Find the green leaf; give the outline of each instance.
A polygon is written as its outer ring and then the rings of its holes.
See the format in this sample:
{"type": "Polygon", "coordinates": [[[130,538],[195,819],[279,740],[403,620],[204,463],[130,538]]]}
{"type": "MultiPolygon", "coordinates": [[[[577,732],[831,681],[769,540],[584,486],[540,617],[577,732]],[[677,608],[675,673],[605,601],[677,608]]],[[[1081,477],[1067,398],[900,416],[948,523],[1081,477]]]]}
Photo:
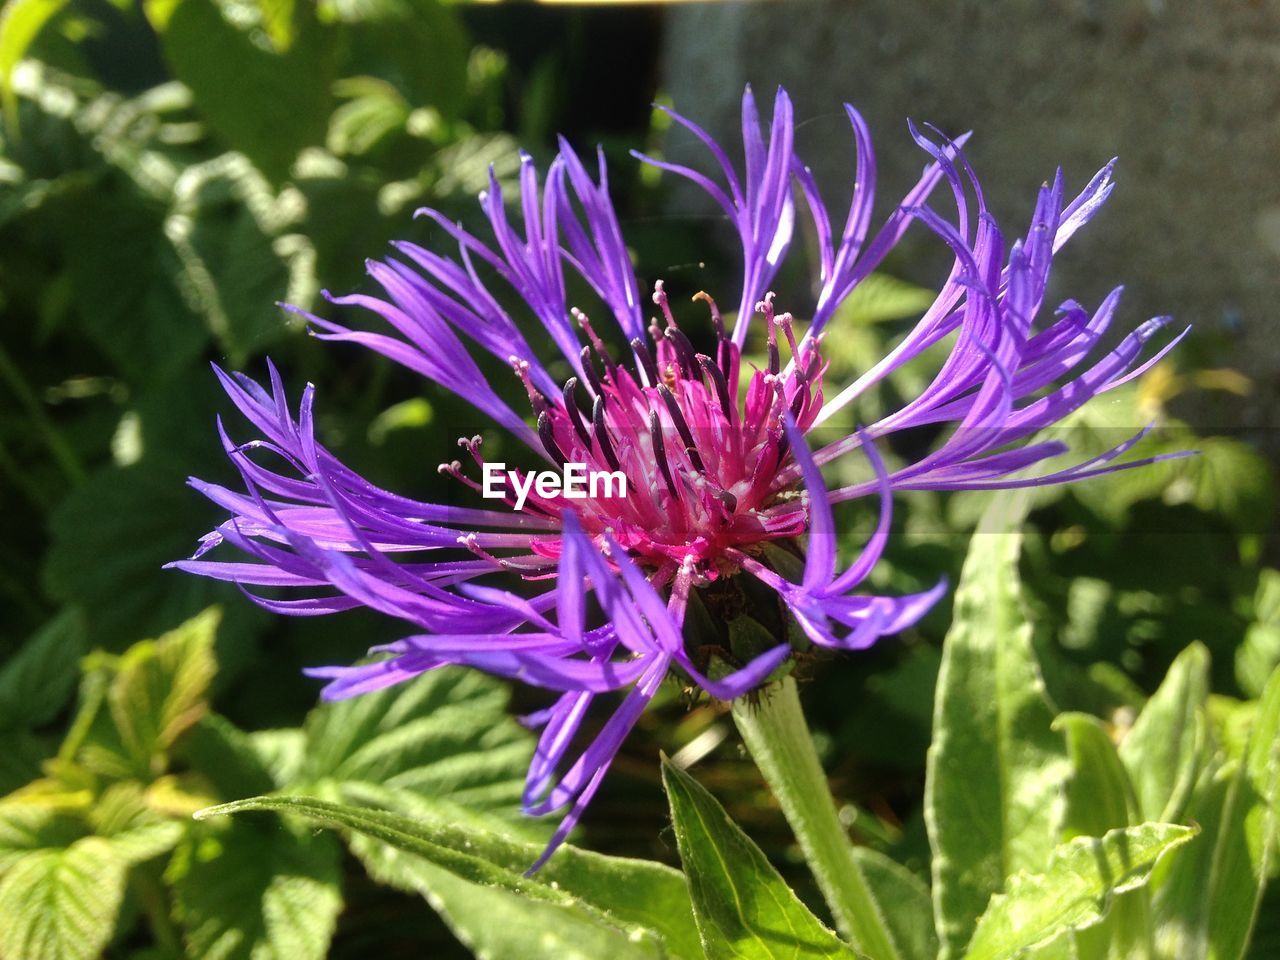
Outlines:
{"type": "Polygon", "coordinates": [[[209,714],[201,718],[181,744],[179,756],[186,764],[206,778],[216,791],[219,798],[231,799],[268,792],[280,785],[275,779],[252,737],[221,716],[209,714]]]}
{"type": "Polygon", "coordinates": [[[329,90],[336,73],[335,35],[317,22],[310,4],[299,4],[293,22],[295,33],[287,50],[277,51],[255,42],[256,24],[235,25],[215,0],[148,0],[145,5],[149,19],[160,33],[164,55],[176,77],[191,89],[197,106],[211,127],[234,149],[246,154],[260,170],[276,183],[286,178],[298,153],[305,147],[323,143],[332,98],[329,90]]]}
{"type": "MultiPolygon", "coordinates": [[[[486,918],[474,900],[491,890],[512,892],[520,898],[494,897],[488,918],[471,934],[495,945],[508,942],[507,931],[482,928],[502,925],[500,908],[533,900],[557,909],[525,913],[561,923],[609,947],[595,956],[643,957],[658,956],[698,958],[696,936],[680,874],[655,863],[607,857],[565,845],[534,878],[523,874],[543,850],[541,844],[504,834],[500,821],[451,804],[416,797],[413,817],[304,797],[272,796],[239,801],[200,811],[198,819],[249,810],[274,810],[305,816],[323,824],[351,830],[393,849],[394,853],[360,844],[352,845],[379,879],[422,892],[453,923],[453,909],[458,909],[458,925],[471,930],[474,918],[486,918]],[[467,884],[435,883],[441,875],[432,866],[467,884]]],[[[524,949],[536,950],[544,933],[558,950],[563,945],[554,930],[525,931],[524,949]]],[[[513,954],[512,960],[557,955],[550,947],[546,953],[513,954]]],[[[378,788],[351,787],[356,794],[379,796],[378,788]]]]}
{"type": "Polygon", "coordinates": [[[99,956],[111,937],[124,891],[126,865],[106,839],[88,836],[63,849],[41,850],[21,858],[7,870],[0,882],[0,955],[8,960],[90,960],[99,956]]]}
{"type": "Polygon", "coordinates": [[[1138,826],[1112,830],[1101,838],[1078,837],[1055,849],[1044,872],[1021,872],[1010,878],[1005,893],[995,894],[978,923],[964,960],[1003,960],[1040,945],[1046,945],[1071,930],[1087,927],[1105,915],[1113,896],[1145,884],[1160,856],[1195,837],[1196,828],[1170,824],[1146,823],[1138,826]]]}
{"type": "Polygon", "coordinates": [[[663,759],[663,779],[672,812],[673,826],[693,902],[693,909],[708,960],[727,958],[853,957],[857,955],[801,903],[755,844],[735,825],[714,798],[690,776],[663,759]]]}
{"type": "Polygon", "coordinates": [[[0,803],[0,875],[4,874],[8,868],[34,852],[47,849],[62,849],[85,837],[88,831],[84,823],[78,818],[64,814],[50,807],[10,799],[0,803]]]}
{"type": "Polygon", "coordinates": [[[220,615],[216,608],[211,608],[156,640],[135,644],[122,657],[108,693],[110,713],[122,745],[132,759],[144,770],[161,771],[154,759],[172,747],[176,740],[202,717],[208,709],[206,694],[216,670],[213,647],[220,615]]]}
{"type": "Polygon", "coordinates": [[[1054,845],[1061,805],[1060,786],[1068,770],[1062,739],[1051,728],[1053,719],[1031,644],[1031,629],[1021,605],[1017,565],[1021,536],[1008,532],[978,532],[973,538],[956,595],[954,622],[946,637],[935,702],[933,743],[928,753],[925,810],[933,856],[933,898],[943,960],[958,956],[992,894],[1002,889],[1006,878],[1019,871],[1043,869],[1054,845]]]}
{"type": "Polygon", "coordinates": [[[1160,687],[1150,699],[1119,746],[1119,753],[1132,779],[1143,820],[1175,821],[1180,819],[1198,775],[1207,733],[1204,706],[1208,691],[1209,654],[1202,644],[1195,643],[1184,650],[1173,663],[1160,687]]]}
{"type": "Polygon", "coordinates": [[[1071,765],[1071,776],[1067,784],[1066,809],[1062,834],[1064,841],[1079,836],[1099,837],[1112,828],[1135,825],[1141,821],[1136,797],[1127,772],[1120,759],[1115,746],[1101,721],[1087,714],[1067,713],[1055,718],[1054,727],[1065,733],[1071,765]]]}
{"type": "Polygon", "coordinates": [[[50,722],[63,710],[75,688],[78,676],[77,663],[87,650],[87,638],[83,619],[77,610],[68,609],[53,619],[26,642],[21,649],[0,668],[0,729],[19,727],[38,728],[50,722]]]}
{"type": "Polygon", "coordinates": [[[1183,960],[1237,960],[1244,955],[1268,877],[1274,872],[1278,808],[1280,804],[1280,670],[1270,679],[1258,708],[1243,761],[1232,760],[1203,771],[1186,814],[1203,828],[1202,840],[1175,857],[1157,873],[1154,907],[1157,924],[1157,945],[1163,954],[1183,960]]]}
{"type": "Polygon", "coordinates": [[[0,14],[0,92],[3,96],[5,112],[11,123],[16,121],[16,104],[10,86],[13,71],[46,23],[66,6],[67,0],[8,0],[0,14]]]}
{"type": "Polygon", "coordinates": [[[1280,571],[1265,568],[1260,573],[1253,605],[1255,622],[1249,626],[1243,642],[1235,653],[1235,674],[1242,689],[1251,696],[1259,697],[1268,679],[1280,662],[1280,571]]]}
{"type": "MultiPolygon", "coordinates": [[[[1139,825],[1141,819],[1131,782],[1114,745],[1101,721],[1086,714],[1060,714],[1054,725],[1065,733],[1072,769],[1066,792],[1066,812],[1062,834],[1064,841],[1080,836],[1101,837],[1112,829],[1139,825]]],[[[1150,892],[1144,887],[1117,895],[1109,912],[1103,920],[1077,935],[1080,956],[1086,958],[1112,958],[1116,960],[1138,960],[1151,956],[1150,892]]]]}
{"type": "Polygon", "coordinates": [[[904,960],[936,960],[940,946],[933,926],[932,907],[929,888],[919,877],[889,857],[869,847],[853,847],[852,853],[878,903],[887,907],[883,911],[885,922],[904,960]]]}
{"type": "Polygon", "coordinates": [[[247,818],[226,824],[206,824],[193,828],[173,856],[165,875],[175,894],[175,917],[182,930],[188,958],[199,960],[318,960],[326,956],[341,904],[340,849],[331,836],[283,826],[278,822],[247,818]]]}
{"type": "Polygon", "coordinates": [[[877,272],[868,276],[858,283],[852,294],[843,301],[837,313],[841,320],[859,326],[907,318],[920,315],[932,304],[937,294],[932,290],[877,272]]]}
{"type": "Polygon", "coordinates": [[[412,791],[427,796],[443,796],[468,807],[512,812],[518,808],[525,772],[533,750],[533,737],[506,713],[510,690],[502,683],[473,670],[456,668],[431,671],[398,687],[322,706],[310,713],[306,726],[307,751],[297,782],[309,784],[363,782],[412,791]]]}
{"type": "Polygon", "coordinates": [[[315,293],[314,250],[305,236],[291,232],[302,218],[306,207],[295,190],[276,191],[242,154],[229,153],[185,169],[175,185],[172,210],[166,222],[166,235],[181,263],[180,282],[186,301],[199,313],[229,357],[232,366],[243,366],[249,357],[277,341],[300,324],[271,305],[281,301],[307,308],[315,293]]]}

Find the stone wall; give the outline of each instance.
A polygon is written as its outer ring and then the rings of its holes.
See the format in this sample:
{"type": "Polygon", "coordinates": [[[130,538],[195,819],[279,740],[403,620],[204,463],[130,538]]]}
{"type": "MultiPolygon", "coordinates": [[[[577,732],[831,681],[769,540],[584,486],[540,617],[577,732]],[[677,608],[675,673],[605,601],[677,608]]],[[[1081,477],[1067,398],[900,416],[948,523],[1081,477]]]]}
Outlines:
{"type": "MultiPolygon", "coordinates": [[[[1060,164],[1076,188],[1113,155],[1119,155],[1118,186],[1103,214],[1064,252],[1051,293],[1095,304],[1115,282],[1127,284],[1120,322],[1127,328],[1149,315],[1168,313],[1195,325],[1195,341],[1185,355],[1193,362],[1237,366],[1257,381],[1251,398],[1202,398],[1196,417],[1204,428],[1243,430],[1273,454],[1280,453],[1280,88],[1280,4],[1273,2],[1086,0],[952,0],[780,0],[754,3],[694,4],[672,8],[668,21],[664,69],[666,89],[681,108],[736,144],[737,105],[743,82],[750,81],[766,106],[777,83],[785,85],[796,103],[800,140],[831,204],[849,188],[851,141],[839,104],[848,99],[864,111],[876,140],[885,208],[918,175],[923,156],[907,136],[905,118],[929,121],[951,134],[975,130],[969,153],[1001,222],[1024,223],[1039,184],[1060,164]]],[[[672,156],[693,156],[681,137],[671,136],[672,156]]]]}

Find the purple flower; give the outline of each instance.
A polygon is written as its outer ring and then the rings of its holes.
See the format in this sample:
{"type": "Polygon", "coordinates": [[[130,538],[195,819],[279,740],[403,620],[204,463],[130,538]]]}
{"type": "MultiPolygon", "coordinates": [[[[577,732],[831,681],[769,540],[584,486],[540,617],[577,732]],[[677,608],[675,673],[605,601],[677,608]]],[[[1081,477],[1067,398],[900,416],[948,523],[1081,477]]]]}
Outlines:
{"type": "Polygon", "coordinates": [[[252,595],[264,608],[296,616],[369,607],[411,624],[412,635],[370,652],[384,657],[358,666],[314,668],[331,700],[383,688],[445,664],[462,664],[559,693],[552,706],[527,720],[542,731],[523,797],[528,814],[567,811],[539,866],[573,828],[627,734],[665,677],[673,672],[716,698],[734,699],[764,682],[791,653],[785,639],[714,680],[685,632],[685,609],[702,590],[752,580],[774,590],[814,645],[857,650],[915,623],[941,595],[944,584],[912,597],[885,597],[857,592],[887,545],[893,490],[997,488],[1072,481],[1149,461],[1115,462],[1139,436],[1102,456],[1029,480],[1022,472],[1066,449],[1033,437],[1096,395],[1139,375],[1173,344],[1141,363],[1145,346],[1167,321],[1150,320],[1090,366],[1081,367],[1113,317],[1119,290],[1092,312],[1071,300],[1039,323],[1052,256],[1097,211],[1112,189],[1109,164],[1069,203],[1060,173],[1041,190],[1028,232],[1007,243],[957,142],[909,129],[931,161],[908,196],[873,234],[874,158],[864,120],[846,106],[858,151],[852,203],[837,236],[812,176],[793,151],[792,104],[780,89],[766,136],[749,89],[743,99],[744,164],[739,170],[700,126],[672,115],[708,149],[713,175],[664,161],[647,161],[695,182],[719,205],[740,236],[744,276],[731,331],[707,293],[688,291],[709,312],[715,340],[702,352],[680,328],[661,280],[654,284],[652,321],[608,195],[603,157],[594,177],[566,142],[541,181],[531,158],[523,157],[517,217],[495,179],[480,200],[493,234],[482,240],[430,210],[421,211],[457,244],[454,258],[406,242],[367,269],[384,293],[332,298],[381,317],[381,333],[306,314],[317,336],[372,348],[455,393],[524,444],[529,462],[559,470],[569,463],[625,478],[627,492],[575,498],[534,488],[527,470],[501,475],[499,502],[483,503],[481,436],[458,441],[475,465],[443,464],[474,505],[418,502],[378,488],[339,461],[315,440],[310,385],[294,413],[274,366],[266,388],[241,375],[217,374],[259,439],[237,444],[219,426],[225,449],[243,478],[243,491],[192,479],[192,485],[232,514],[179,569],[252,587],[298,588],[288,599],[252,595]],[[827,399],[820,343],[837,308],[915,223],[933,232],[953,251],[954,264],[933,305],[883,360],[827,399]],[[810,451],[806,436],[892,371],[950,337],[950,351],[931,385],[897,412],[810,451]],[[807,208],[816,233],[821,271],[807,329],[776,309],[770,287],[792,241],[798,204],[807,208]],[[880,520],[859,558],[838,571],[833,504],[873,496],[880,520]],[[923,425],[950,427],[934,452],[891,473],[876,451],[876,440],[923,425]],[[476,349],[508,363],[528,394],[531,412],[511,408],[480,372],[476,349]],[[871,463],[876,479],[827,490],[819,468],[854,452],[871,463]],[[625,690],[624,699],[585,749],[573,754],[584,718],[596,695],[625,690]],[[610,343],[568,297],[566,276],[590,286],[610,343]],[[753,323],[764,326],[766,365],[744,370],[742,352],[753,323]],[[771,557],[807,537],[802,570],[789,577],[771,557]],[[926,205],[943,183],[954,197],[954,223],[926,205]],[[225,541],[245,555],[241,560],[206,560],[206,552],[225,541]],[[522,324],[503,305],[519,301],[522,324]]]}

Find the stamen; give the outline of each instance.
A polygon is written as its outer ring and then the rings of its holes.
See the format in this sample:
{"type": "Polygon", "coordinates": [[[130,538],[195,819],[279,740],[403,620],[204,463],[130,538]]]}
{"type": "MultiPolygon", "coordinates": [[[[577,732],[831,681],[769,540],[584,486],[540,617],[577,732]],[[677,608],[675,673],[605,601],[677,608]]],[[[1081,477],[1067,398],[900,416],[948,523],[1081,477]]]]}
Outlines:
{"type": "Polygon", "coordinates": [[[596,397],[593,409],[593,422],[595,429],[595,436],[600,448],[602,455],[610,467],[616,471],[621,471],[621,466],[608,434],[605,419],[605,401],[603,395],[596,397]]]}
{"type": "Polygon", "coordinates": [[[587,315],[579,309],[575,307],[570,310],[571,315],[579,324],[587,336],[593,349],[600,358],[607,372],[612,375],[616,367],[615,361],[610,356],[605,345],[594,329],[587,315]]]}
{"type": "Polygon", "coordinates": [[[695,377],[698,365],[695,356],[695,352],[687,336],[677,328],[669,327],[665,333],[665,338],[674,347],[682,372],[689,378],[695,377]]]}
{"type": "Polygon", "coordinates": [[[704,291],[699,291],[691,298],[693,302],[702,301],[707,303],[710,312],[713,328],[718,341],[727,340],[727,333],[718,307],[713,298],[704,291]]]}
{"type": "Polygon", "coordinates": [[[659,307],[667,321],[668,329],[676,328],[676,323],[674,317],[670,308],[668,298],[664,288],[664,281],[660,279],[655,282],[655,288],[652,297],[653,303],[659,307]]]}
{"type": "Polygon", "coordinates": [[[659,419],[657,412],[651,410],[649,416],[650,433],[655,457],[660,472],[669,491],[674,498],[679,499],[677,489],[670,471],[665,449],[665,443],[659,419]]]}
{"type": "Polygon", "coordinates": [[[705,473],[706,468],[698,451],[690,429],[679,407],[674,395],[666,385],[662,384],[658,386],[658,391],[664,402],[675,427],[686,447],[686,453],[695,469],[701,473],[705,473]]]}
{"type": "Polygon", "coordinates": [[[790,347],[793,358],[799,363],[800,359],[800,351],[794,333],[793,327],[794,317],[790,312],[785,312],[777,317],[774,322],[776,326],[782,329],[790,347]]]}
{"type": "Polygon", "coordinates": [[[733,494],[726,490],[722,490],[715,494],[715,498],[724,504],[729,514],[733,514],[736,510],[737,506],[737,498],[733,494]]]}
{"type": "Polygon", "coordinates": [[[647,345],[640,337],[631,339],[630,344],[640,366],[645,374],[650,384],[656,384],[660,379],[657,366],[652,352],[647,345]]]}
{"type": "Polygon", "coordinates": [[[533,384],[528,371],[530,363],[512,354],[508,359],[514,371],[524,386],[528,395],[535,414],[539,414],[548,408],[547,400],[533,384]]]}
{"type": "Polygon", "coordinates": [[[566,411],[576,433],[584,446],[590,448],[591,440],[576,399],[576,388],[578,384],[577,378],[571,378],[565,382],[563,393],[563,400],[566,411]]]}
{"type": "Polygon", "coordinates": [[[594,393],[598,396],[604,393],[604,387],[594,366],[591,359],[592,349],[589,345],[582,348],[580,357],[584,373],[594,393]]]}
{"type": "Polygon", "coordinates": [[[553,423],[549,413],[543,412],[538,418],[537,424],[539,437],[548,456],[562,467],[567,463],[567,459],[561,450],[555,439],[553,429],[553,423]]]}
{"type": "Polygon", "coordinates": [[[722,372],[708,356],[699,353],[697,360],[715,389],[727,422],[732,424],[734,420],[735,409],[729,396],[728,385],[722,372]]]}

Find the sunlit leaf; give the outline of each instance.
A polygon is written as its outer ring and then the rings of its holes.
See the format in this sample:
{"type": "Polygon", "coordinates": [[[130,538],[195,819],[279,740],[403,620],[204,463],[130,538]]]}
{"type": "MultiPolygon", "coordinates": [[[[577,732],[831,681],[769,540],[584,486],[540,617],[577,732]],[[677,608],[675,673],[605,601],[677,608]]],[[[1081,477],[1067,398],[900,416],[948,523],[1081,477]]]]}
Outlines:
{"type": "Polygon", "coordinates": [[[714,798],[690,776],[664,760],[663,778],[672,812],[674,830],[693,901],[693,907],[708,960],[771,958],[851,958],[857,955],[801,903],[756,845],[735,825],[714,798]]]}
{"type": "Polygon", "coordinates": [[[274,810],[304,816],[323,824],[351,830],[399,852],[398,858],[357,846],[379,876],[400,886],[421,891],[450,919],[457,908],[458,921],[497,950],[513,943],[527,951],[539,951],[545,937],[548,952],[496,953],[492,956],[518,960],[560,956],[698,957],[680,874],[657,864],[612,858],[564,846],[534,878],[523,876],[542,850],[541,844],[503,833],[501,821],[446,803],[437,806],[419,797],[412,818],[369,808],[299,797],[270,796],[229,803],[200,812],[201,819],[246,810],[274,810]],[[509,914],[514,922],[526,922],[524,941],[516,941],[501,926],[509,914]],[[569,948],[556,928],[576,934],[581,952],[555,953],[569,948]],[[438,887],[434,883],[440,875],[434,867],[466,886],[447,880],[438,887]],[[487,913],[483,912],[489,890],[518,895],[489,897],[487,913]]]}
{"type": "Polygon", "coordinates": [[[99,837],[86,837],[63,849],[41,850],[21,858],[6,871],[0,883],[0,957],[28,960],[91,960],[99,956],[111,936],[125,887],[125,862],[117,856],[110,843],[99,837]]]}
{"type": "Polygon", "coordinates": [[[1206,725],[1203,710],[1208,690],[1208,652],[1201,644],[1193,644],[1181,653],[1171,666],[1159,689],[1150,699],[1118,748],[1132,779],[1143,819],[1176,821],[1180,818],[1198,774],[1205,749],[1206,725]]]}
{"type": "Polygon", "coordinates": [[[188,957],[196,960],[318,960],[326,956],[341,903],[339,858],[341,849],[330,835],[292,828],[275,821],[247,818],[229,823],[203,824],[192,830],[175,853],[165,874],[175,896],[175,916],[182,929],[188,957]]]}
{"type": "Polygon", "coordinates": [[[1079,837],[1055,849],[1043,872],[1021,872],[1010,878],[1005,893],[996,894],[980,919],[964,960],[1002,960],[1096,922],[1105,914],[1112,897],[1146,883],[1156,862],[1167,852],[1194,838],[1196,828],[1170,824],[1146,823],[1138,826],[1113,830],[1101,838],[1079,837]]]}
{"type": "Polygon", "coordinates": [[[1061,783],[1069,771],[1061,737],[1051,729],[1053,719],[1030,641],[1030,627],[1020,601],[1017,565],[1020,537],[1013,532],[981,532],[974,536],[956,594],[954,621],[945,641],[935,703],[933,743],[929,750],[925,805],[931,845],[935,915],[944,959],[958,956],[992,894],[1002,890],[1006,878],[1019,871],[1043,869],[1054,844],[1061,803],[1061,783]]]}

